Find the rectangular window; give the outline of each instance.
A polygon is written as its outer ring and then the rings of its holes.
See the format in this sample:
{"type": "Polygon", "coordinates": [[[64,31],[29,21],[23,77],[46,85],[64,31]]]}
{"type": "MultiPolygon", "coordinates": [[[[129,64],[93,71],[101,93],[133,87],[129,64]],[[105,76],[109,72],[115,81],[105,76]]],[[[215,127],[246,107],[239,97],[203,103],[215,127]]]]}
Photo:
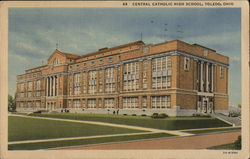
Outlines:
{"type": "Polygon", "coordinates": [[[185,71],[189,71],[190,67],[190,58],[186,57],[184,59],[184,69],[185,71]]]}
{"type": "Polygon", "coordinates": [[[138,97],[123,97],[123,108],[125,109],[138,108],[138,97]]]}
{"type": "Polygon", "coordinates": [[[220,66],[220,78],[223,78],[224,76],[224,67],[222,66],[220,66]]]}
{"type": "Polygon", "coordinates": [[[112,57],[109,57],[108,60],[111,64],[112,62],[112,57]]]}
{"type": "Polygon", "coordinates": [[[126,85],[124,85],[124,91],[128,91],[137,90],[139,89],[139,63],[137,62],[133,62],[131,63],[126,63],[124,66],[125,70],[124,68],[124,76],[123,80],[126,85]]]}
{"type": "Polygon", "coordinates": [[[166,95],[168,96],[152,96],[151,99],[151,105],[153,109],[161,109],[170,108],[171,106],[171,99],[170,95],[166,95]]]}
{"type": "Polygon", "coordinates": [[[103,60],[101,59],[99,62],[99,64],[103,64],[103,60]]]}
{"type": "Polygon", "coordinates": [[[76,109],[80,109],[81,108],[81,104],[80,99],[76,99],[78,100],[74,100],[73,103],[73,108],[76,109]]]}
{"type": "Polygon", "coordinates": [[[147,98],[148,97],[144,96],[142,98],[142,108],[147,108],[147,98]]]}
{"type": "Polygon", "coordinates": [[[107,98],[109,99],[104,99],[104,108],[114,108],[114,98],[107,98]]]}
{"type": "Polygon", "coordinates": [[[106,81],[105,84],[105,92],[106,92],[110,93],[115,91],[115,82],[114,73],[114,69],[113,67],[111,68],[107,68],[105,71],[105,78],[106,76],[105,81],[106,81]]]}
{"type": "Polygon", "coordinates": [[[171,56],[163,56],[165,57],[154,58],[152,61],[152,88],[155,89],[165,89],[171,86],[171,81],[169,80],[167,80],[171,78],[171,60],[171,56]]]}
{"type": "Polygon", "coordinates": [[[88,77],[88,81],[89,81],[88,85],[89,89],[88,89],[90,94],[91,92],[92,94],[96,93],[96,87],[97,81],[96,83],[97,78],[96,75],[96,71],[90,71],[88,77]]]}
{"type": "Polygon", "coordinates": [[[81,74],[80,73],[76,73],[75,75],[74,73],[74,94],[76,95],[80,95],[81,89],[81,74]]]}
{"type": "Polygon", "coordinates": [[[149,47],[148,46],[144,46],[142,50],[143,53],[148,53],[149,51],[149,47]]]}
{"type": "Polygon", "coordinates": [[[96,99],[88,99],[88,108],[96,108],[96,99]]]}

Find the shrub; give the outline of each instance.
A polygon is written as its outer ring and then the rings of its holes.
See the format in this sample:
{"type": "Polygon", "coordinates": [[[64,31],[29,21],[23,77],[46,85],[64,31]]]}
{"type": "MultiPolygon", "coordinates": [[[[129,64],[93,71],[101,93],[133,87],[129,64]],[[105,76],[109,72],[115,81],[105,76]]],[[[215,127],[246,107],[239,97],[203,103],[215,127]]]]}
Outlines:
{"type": "Polygon", "coordinates": [[[191,116],[198,117],[202,115],[198,113],[195,113],[191,116]]]}
{"type": "Polygon", "coordinates": [[[43,111],[39,110],[32,113],[39,114],[37,113],[41,114],[42,112],[43,111]]]}
{"type": "Polygon", "coordinates": [[[127,116],[127,114],[124,114],[122,115],[127,116]]]}
{"type": "Polygon", "coordinates": [[[162,113],[158,115],[158,118],[164,118],[168,117],[168,115],[164,113],[162,113]]]}
{"type": "Polygon", "coordinates": [[[168,117],[168,115],[164,113],[159,114],[157,113],[153,113],[151,117],[154,118],[164,118],[168,117]]]}
{"type": "Polygon", "coordinates": [[[141,114],[141,116],[148,116],[145,114],[141,114]]]}
{"type": "Polygon", "coordinates": [[[132,114],[132,116],[136,116],[136,114],[132,114]]]}
{"type": "Polygon", "coordinates": [[[158,117],[158,113],[154,113],[150,116],[153,118],[157,118],[158,117]]]}

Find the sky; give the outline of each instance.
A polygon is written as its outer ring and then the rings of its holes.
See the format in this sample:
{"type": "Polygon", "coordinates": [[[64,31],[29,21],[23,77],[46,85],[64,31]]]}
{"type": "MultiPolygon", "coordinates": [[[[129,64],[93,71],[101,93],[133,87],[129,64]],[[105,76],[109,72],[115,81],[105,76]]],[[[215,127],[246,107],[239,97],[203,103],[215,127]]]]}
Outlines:
{"type": "Polygon", "coordinates": [[[150,43],[155,44],[167,41],[178,39],[192,44],[195,43],[211,48],[224,55],[230,57],[229,76],[229,103],[231,106],[241,103],[241,55],[241,24],[240,8],[142,8],[11,8],[9,11],[9,72],[8,76],[9,86],[9,94],[14,95],[16,88],[16,76],[24,73],[26,69],[36,67],[47,63],[47,60],[56,48],[58,43],[58,49],[65,52],[81,55],[92,52],[105,47],[111,47],[143,39],[144,43],[150,43]]]}

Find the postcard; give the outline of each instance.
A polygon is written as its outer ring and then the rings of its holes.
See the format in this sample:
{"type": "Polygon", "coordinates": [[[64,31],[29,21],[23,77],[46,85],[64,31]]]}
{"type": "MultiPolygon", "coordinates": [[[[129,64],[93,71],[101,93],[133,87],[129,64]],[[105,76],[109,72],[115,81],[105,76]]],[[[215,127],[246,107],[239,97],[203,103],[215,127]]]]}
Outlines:
{"type": "Polygon", "coordinates": [[[249,16],[249,9],[247,1],[119,1],[41,2],[0,2],[0,31],[1,39],[0,44],[1,60],[0,64],[1,76],[0,80],[1,94],[1,125],[0,129],[1,141],[0,154],[2,159],[23,158],[113,158],[117,159],[154,158],[170,159],[175,158],[203,158],[222,158],[245,159],[249,158],[249,16]]]}

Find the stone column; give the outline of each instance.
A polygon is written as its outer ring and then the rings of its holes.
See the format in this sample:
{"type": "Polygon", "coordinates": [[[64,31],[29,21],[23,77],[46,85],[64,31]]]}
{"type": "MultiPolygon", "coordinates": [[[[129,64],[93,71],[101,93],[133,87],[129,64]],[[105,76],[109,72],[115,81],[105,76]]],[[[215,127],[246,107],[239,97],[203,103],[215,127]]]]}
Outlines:
{"type": "Polygon", "coordinates": [[[46,96],[49,96],[49,77],[47,77],[46,80],[47,81],[46,86],[46,96]]]}
{"type": "Polygon", "coordinates": [[[213,68],[214,68],[212,63],[211,68],[211,92],[213,92],[213,85],[214,77],[213,72],[214,74],[213,68]]]}
{"type": "Polygon", "coordinates": [[[203,92],[203,62],[201,62],[200,67],[201,65],[200,72],[200,84],[201,92],[203,92]]]}
{"type": "Polygon", "coordinates": [[[56,92],[56,76],[54,76],[53,79],[53,96],[57,95],[55,94],[56,92]]]}
{"type": "MultiPolygon", "coordinates": [[[[50,85],[51,83],[50,92],[50,96],[53,96],[53,76],[51,76],[50,85]]],[[[49,104],[52,106],[52,103],[49,104]]]]}
{"type": "Polygon", "coordinates": [[[206,91],[209,92],[209,65],[210,64],[206,63],[206,91]]]}

